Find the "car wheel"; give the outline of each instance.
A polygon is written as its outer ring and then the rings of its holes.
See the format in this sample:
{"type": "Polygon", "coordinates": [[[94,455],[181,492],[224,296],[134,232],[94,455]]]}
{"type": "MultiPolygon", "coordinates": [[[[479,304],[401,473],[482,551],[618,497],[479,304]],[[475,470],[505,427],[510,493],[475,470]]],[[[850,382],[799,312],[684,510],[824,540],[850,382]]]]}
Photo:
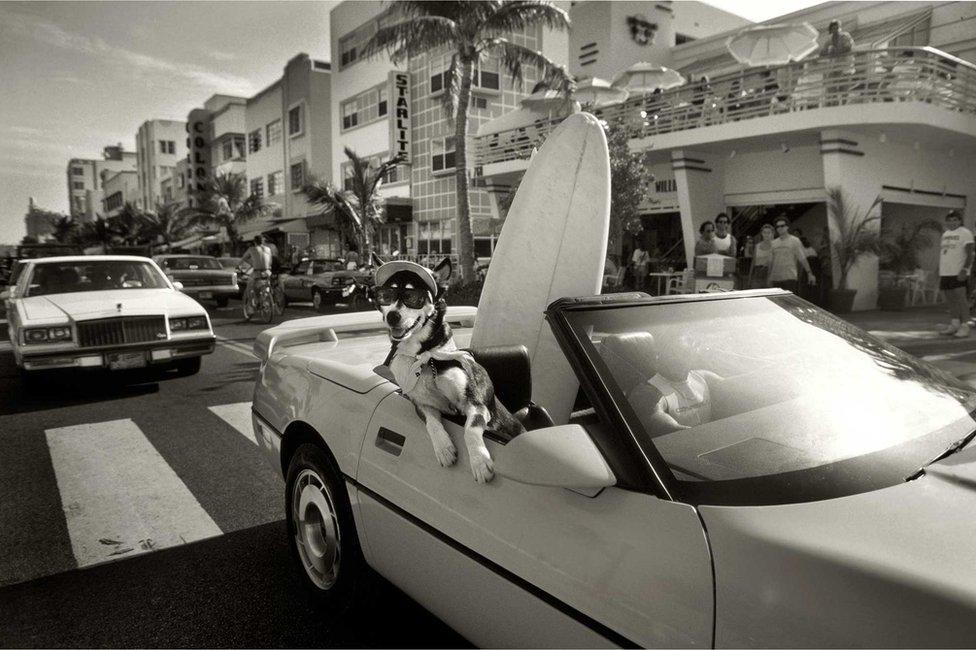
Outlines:
{"type": "Polygon", "coordinates": [[[320,312],[325,312],[326,303],[320,291],[313,289],[312,294],[312,299],[313,305],[316,310],[320,312]]]}
{"type": "Polygon", "coordinates": [[[317,597],[327,601],[330,606],[344,607],[362,593],[367,581],[366,567],[359,544],[348,498],[337,467],[324,451],[314,444],[307,443],[298,447],[290,461],[286,481],[286,516],[290,551],[301,568],[307,586],[317,597]]]}
{"type": "Polygon", "coordinates": [[[223,308],[227,307],[230,298],[226,297],[219,297],[215,299],[216,305],[219,308],[223,308]]]}
{"type": "Polygon", "coordinates": [[[198,356],[185,359],[179,360],[174,363],[177,371],[178,376],[189,376],[197,374],[200,370],[202,365],[202,356],[198,356]]]}

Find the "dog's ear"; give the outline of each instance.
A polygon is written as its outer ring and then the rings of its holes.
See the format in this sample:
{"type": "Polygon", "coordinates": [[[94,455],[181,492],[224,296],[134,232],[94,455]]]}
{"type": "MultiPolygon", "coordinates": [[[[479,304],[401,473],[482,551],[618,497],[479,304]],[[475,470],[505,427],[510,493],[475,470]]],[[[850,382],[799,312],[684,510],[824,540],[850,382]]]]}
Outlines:
{"type": "Polygon", "coordinates": [[[439,285],[445,285],[453,274],[453,266],[449,258],[445,257],[433,270],[433,272],[435,279],[439,285]]]}

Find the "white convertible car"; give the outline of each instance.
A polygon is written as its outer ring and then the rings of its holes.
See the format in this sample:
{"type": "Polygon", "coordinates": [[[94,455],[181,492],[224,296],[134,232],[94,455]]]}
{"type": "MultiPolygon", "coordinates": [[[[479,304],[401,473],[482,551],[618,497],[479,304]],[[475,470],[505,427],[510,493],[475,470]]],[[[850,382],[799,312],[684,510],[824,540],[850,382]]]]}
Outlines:
{"type": "Polygon", "coordinates": [[[106,368],[114,370],[148,367],[175,367],[181,375],[199,372],[202,355],[213,352],[215,339],[206,310],[195,300],[179,292],[151,259],[131,256],[72,256],[23,260],[15,267],[7,293],[8,332],[16,363],[24,372],[69,368],[106,368]]]}
{"type": "MultiPolygon", "coordinates": [[[[254,345],[262,365],[254,396],[253,423],[260,444],[286,480],[286,511],[292,550],[307,583],[326,600],[348,599],[359,591],[364,564],[372,567],[475,644],[498,647],[972,646],[976,637],[976,449],[966,448],[976,430],[976,394],[967,386],[784,291],[654,297],[626,294],[556,301],[545,314],[582,388],[569,422],[553,422],[532,402],[528,356],[518,347],[473,351],[493,378],[499,399],[526,424],[527,432],[507,440],[486,433],[497,476],[481,486],[470,476],[460,423],[447,423],[461,457],[453,468],[439,467],[422,420],[379,364],[390,349],[385,335],[362,335],[381,323],[377,313],[336,315],[293,321],[263,332],[254,345]]],[[[470,325],[477,316],[474,308],[450,308],[449,321],[470,325]]],[[[462,326],[455,329],[462,347],[471,331],[462,326]]]]}

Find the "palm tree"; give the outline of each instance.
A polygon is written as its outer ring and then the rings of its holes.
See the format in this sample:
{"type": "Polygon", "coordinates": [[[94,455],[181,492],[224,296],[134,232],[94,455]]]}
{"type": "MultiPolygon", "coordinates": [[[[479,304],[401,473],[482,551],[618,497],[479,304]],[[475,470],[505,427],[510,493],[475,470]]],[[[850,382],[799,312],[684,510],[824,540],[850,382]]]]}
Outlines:
{"type": "Polygon", "coordinates": [[[168,203],[160,206],[155,212],[148,212],[143,215],[142,235],[152,243],[156,243],[160,238],[166,244],[168,249],[172,247],[173,241],[182,239],[188,234],[191,228],[186,212],[175,203],[168,203]]]}
{"type": "Polygon", "coordinates": [[[469,281],[473,276],[473,236],[471,227],[467,172],[466,142],[468,115],[475,66],[490,56],[498,56],[512,79],[521,85],[525,65],[535,67],[548,87],[561,90],[568,96],[573,86],[573,80],[564,67],[557,65],[541,53],[510,41],[505,34],[540,25],[550,28],[565,30],[569,27],[568,13],[545,0],[461,0],[453,2],[425,2],[417,0],[398,0],[389,4],[380,17],[380,23],[392,23],[379,29],[364,47],[364,57],[386,52],[395,64],[444,46],[451,51],[451,64],[446,76],[444,102],[455,119],[455,170],[461,273],[462,280],[469,281]]]}
{"type": "Polygon", "coordinates": [[[878,229],[871,224],[880,220],[880,215],[871,216],[882,201],[879,195],[862,215],[854,206],[848,206],[840,187],[827,188],[827,211],[833,233],[831,245],[831,250],[840,272],[838,285],[838,289],[848,289],[848,275],[859,259],[866,254],[878,254],[882,248],[878,229]]]}
{"type": "Polygon", "coordinates": [[[376,225],[383,222],[384,208],[378,190],[385,176],[404,161],[398,157],[387,160],[375,167],[371,166],[368,159],[359,157],[352,149],[346,147],[344,151],[351,164],[351,190],[338,190],[330,183],[314,179],[302,189],[310,203],[330,208],[336,216],[340,235],[348,241],[351,230],[365,261],[371,259],[373,235],[376,225]]]}
{"type": "Polygon", "coordinates": [[[55,215],[49,220],[52,228],[52,236],[57,243],[67,243],[71,241],[77,230],[79,225],[71,216],[61,215],[55,215]]]}
{"type": "Polygon", "coordinates": [[[144,220],[144,216],[141,210],[130,202],[126,202],[120,212],[108,219],[111,230],[122,239],[126,245],[136,245],[140,238],[144,220]]]}
{"type": "Polygon", "coordinates": [[[76,234],[76,239],[79,244],[83,246],[98,245],[102,246],[103,250],[115,243],[119,235],[109,220],[103,219],[100,215],[96,215],[96,218],[92,221],[82,223],[76,234]]]}
{"type": "Polygon", "coordinates": [[[242,247],[238,226],[255,218],[267,216],[271,208],[264,203],[261,197],[248,192],[245,174],[235,173],[217,175],[210,183],[209,187],[196,195],[200,206],[186,212],[187,225],[209,228],[225,228],[233,253],[237,253],[242,247]]]}

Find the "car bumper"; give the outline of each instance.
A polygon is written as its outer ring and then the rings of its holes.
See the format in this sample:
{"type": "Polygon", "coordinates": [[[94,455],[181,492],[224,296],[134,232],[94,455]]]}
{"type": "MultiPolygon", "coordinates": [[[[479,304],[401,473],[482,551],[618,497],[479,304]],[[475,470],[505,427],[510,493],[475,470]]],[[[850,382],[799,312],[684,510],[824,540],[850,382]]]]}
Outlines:
{"type": "Polygon", "coordinates": [[[252,409],[252,425],[255,436],[255,438],[265,460],[270,463],[275,472],[284,477],[284,470],[281,464],[281,451],[282,435],[269,423],[252,409]]]}
{"type": "Polygon", "coordinates": [[[211,336],[191,339],[97,348],[81,350],[73,349],[35,353],[21,349],[20,364],[26,371],[71,368],[107,368],[111,366],[110,357],[126,353],[130,359],[135,359],[140,352],[145,363],[141,367],[163,364],[183,359],[209,354],[214,351],[215,337],[211,336]]]}
{"type": "Polygon", "coordinates": [[[181,292],[197,299],[207,299],[221,297],[230,297],[237,296],[239,290],[237,285],[217,285],[215,286],[202,286],[184,287],[181,292]]]}

